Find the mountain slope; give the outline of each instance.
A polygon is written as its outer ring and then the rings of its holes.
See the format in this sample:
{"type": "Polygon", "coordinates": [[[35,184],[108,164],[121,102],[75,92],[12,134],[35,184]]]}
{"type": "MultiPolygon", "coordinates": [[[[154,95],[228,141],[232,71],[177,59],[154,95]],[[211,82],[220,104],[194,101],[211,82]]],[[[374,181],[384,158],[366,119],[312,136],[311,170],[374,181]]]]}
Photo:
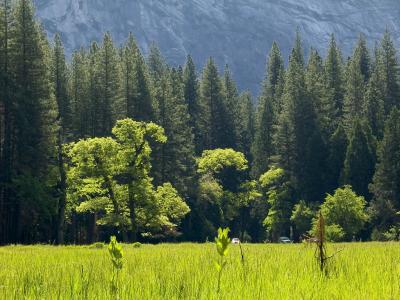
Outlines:
{"type": "Polygon", "coordinates": [[[400,38],[400,2],[394,0],[208,0],[36,0],[37,13],[49,34],[60,32],[69,53],[81,45],[86,45],[92,40],[100,40],[104,31],[109,30],[117,42],[122,43],[130,31],[134,33],[142,49],[146,52],[150,43],[156,41],[168,61],[174,64],[183,64],[186,55],[190,53],[199,67],[203,65],[208,56],[214,56],[219,65],[229,64],[241,88],[257,92],[264,73],[266,55],[274,39],[278,42],[286,57],[289,53],[297,27],[301,31],[305,48],[312,46],[324,53],[331,32],[335,33],[339,43],[347,55],[351,53],[352,48],[360,32],[364,33],[371,43],[380,38],[385,29],[389,28],[397,42],[400,38]]]}

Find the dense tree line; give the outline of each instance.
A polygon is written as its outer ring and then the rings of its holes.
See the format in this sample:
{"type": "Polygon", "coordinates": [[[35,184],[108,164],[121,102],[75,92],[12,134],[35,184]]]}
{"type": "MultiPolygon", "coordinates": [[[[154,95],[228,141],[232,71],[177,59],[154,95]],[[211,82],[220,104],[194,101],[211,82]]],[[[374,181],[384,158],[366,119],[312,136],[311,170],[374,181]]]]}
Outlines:
{"type": "Polygon", "coordinates": [[[212,237],[218,226],[228,226],[242,239],[261,241],[291,234],[295,239],[312,231],[313,219],[319,209],[326,214],[332,240],[350,239],[354,237],[382,239],[398,231],[400,203],[400,77],[397,53],[389,32],[385,32],[381,41],[372,51],[361,34],[350,58],[345,59],[332,34],[325,58],[312,48],[306,60],[298,32],[286,67],[278,45],[274,42],[268,57],[265,77],[256,106],[249,92],[239,93],[228,66],[220,73],[214,60],[210,58],[200,73],[189,55],[183,67],[168,65],[155,45],[151,45],[148,55],[143,55],[133,36],[129,35],[123,45],[117,46],[107,32],[103,41],[75,51],[70,60],[66,59],[60,35],[49,42],[41,25],[37,22],[31,0],[19,0],[11,6],[11,0],[1,0],[0,17],[0,243],[30,243],[34,242],[89,243],[116,234],[127,240],[145,239],[162,240],[178,239],[203,241],[212,237]],[[333,216],[347,205],[355,209],[348,214],[359,220],[350,224],[333,216]]]}

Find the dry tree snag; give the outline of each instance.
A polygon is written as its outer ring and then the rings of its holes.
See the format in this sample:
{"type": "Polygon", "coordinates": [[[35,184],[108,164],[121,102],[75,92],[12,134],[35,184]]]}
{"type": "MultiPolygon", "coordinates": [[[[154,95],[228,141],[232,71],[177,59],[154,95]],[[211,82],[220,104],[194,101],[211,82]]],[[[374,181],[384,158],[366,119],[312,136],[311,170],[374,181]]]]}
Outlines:
{"type": "Polygon", "coordinates": [[[325,222],[322,213],[320,212],[318,217],[316,233],[315,240],[317,246],[316,251],[316,256],[321,272],[324,272],[326,264],[327,256],[326,247],[325,226],[325,222]]]}
{"type": "Polygon", "coordinates": [[[326,242],[325,220],[321,212],[319,212],[316,229],[315,236],[316,237],[312,240],[317,244],[315,255],[318,264],[321,272],[325,274],[327,274],[327,263],[329,259],[335,256],[338,252],[343,251],[341,250],[340,250],[329,256],[327,255],[326,242]]]}

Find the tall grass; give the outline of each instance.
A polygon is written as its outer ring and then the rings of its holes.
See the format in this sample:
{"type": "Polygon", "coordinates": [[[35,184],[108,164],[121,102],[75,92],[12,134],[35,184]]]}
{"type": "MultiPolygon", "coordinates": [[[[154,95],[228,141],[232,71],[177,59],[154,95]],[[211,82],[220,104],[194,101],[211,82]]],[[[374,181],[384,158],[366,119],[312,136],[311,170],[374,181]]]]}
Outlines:
{"type": "MultiPolygon", "coordinates": [[[[246,278],[244,278],[240,260],[241,256],[238,245],[231,245],[221,282],[220,294],[215,294],[216,276],[214,263],[215,257],[215,244],[185,244],[143,245],[139,248],[135,248],[131,245],[123,245],[124,255],[124,263],[123,270],[119,275],[118,293],[121,299],[400,299],[400,243],[365,243],[329,245],[329,251],[333,253],[340,249],[344,250],[335,257],[328,277],[322,275],[315,261],[315,248],[302,245],[245,245],[246,278]]],[[[0,248],[0,299],[114,299],[109,284],[113,268],[106,248],[34,246],[10,246],[0,248]]]]}

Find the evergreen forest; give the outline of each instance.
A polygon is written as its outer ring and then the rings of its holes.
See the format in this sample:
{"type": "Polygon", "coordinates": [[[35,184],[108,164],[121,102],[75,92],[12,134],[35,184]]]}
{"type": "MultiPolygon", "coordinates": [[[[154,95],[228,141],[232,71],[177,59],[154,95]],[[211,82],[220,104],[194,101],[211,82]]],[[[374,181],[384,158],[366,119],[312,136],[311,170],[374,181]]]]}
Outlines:
{"type": "Polygon", "coordinates": [[[181,66],[170,66],[154,43],[144,55],[132,34],[119,46],[106,31],[103,40],[75,50],[71,57],[66,56],[60,35],[50,39],[36,18],[34,4],[29,0],[2,0],[0,7],[0,244],[25,244],[40,243],[63,244],[86,244],[108,240],[111,234],[124,242],[210,241],[219,227],[230,227],[231,235],[250,242],[277,241],[283,235],[297,241],[312,235],[319,212],[325,216],[327,236],[330,241],[375,240],[396,240],[400,234],[400,74],[398,53],[389,31],[383,32],[380,40],[372,47],[361,33],[349,57],[344,55],[332,34],[325,53],[303,48],[299,30],[289,57],[283,57],[277,43],[273,44],[266,58],[266,68],[259,95],[252,95],[247,91],[239,91],[228,65],[221,71],[211,56],[199,70],[190,55],[181,66]]]}

